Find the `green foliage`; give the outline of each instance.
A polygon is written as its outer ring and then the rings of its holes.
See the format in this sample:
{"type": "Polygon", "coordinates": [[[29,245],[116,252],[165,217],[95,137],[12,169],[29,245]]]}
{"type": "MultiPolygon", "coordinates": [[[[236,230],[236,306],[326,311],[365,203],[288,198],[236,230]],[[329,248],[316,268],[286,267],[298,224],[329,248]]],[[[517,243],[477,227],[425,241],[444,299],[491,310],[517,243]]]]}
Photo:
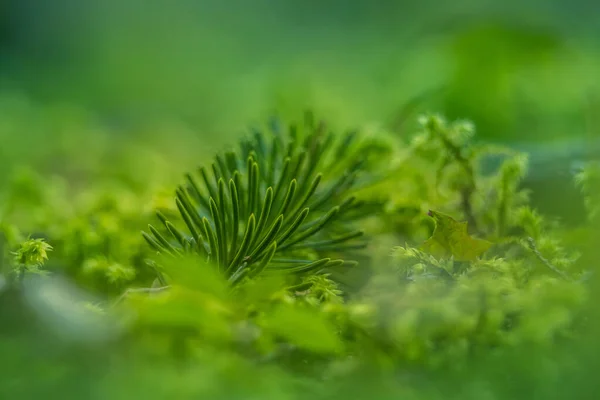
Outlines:
{"type": "Polygon", "coordinates": [[[526,193],[518,186],[527,168],[525,156],[507,150],[474,144],[472,127],[461,123],[450,124],[436,116],[423,118],[424,131],[414,138],[399,169],[403,175],[402,188],[414,190],[395,190],[388,211],[398,233],[411,243],[393,250],[394,271],[383,269],[371,281],[363,293],[354,299],[355,305],[371,304],[370,314],[357,320],[360,327],[386,351],[393,363],[415,364],[435,368],[461,366],[474,355],[496,350],[526,346],[551,347],[562,341],[582,334],[581,324],[587,317],[583,311],[590,292],[581,281],[585,278],[578,252],[563,248],[557,224],[548,221],[528,205],[526,193]],[[428,211],[435,222],[433,226],[417,212],[407,213],[409,206],[419,211],[426,207],[445,210],[469,221],[461,222],[442,212],[428,211]],[[506,155],[497,168],[485,172],[484,157],[498,154],[506,155]],[[493,241],[471,238],[468,230],[493,241]],[[433,234],[428,240],[419,225],[433,234]]]}
{"type": "Polygon", "coordinates": [[[43,274],[41,273],[45,272],[40,269],[48,259],[48,252],[53,250],[52,246],[45,242],[44,239],[28,239],[20,245],[20,246],[14,253],[13,268],[12,272],[18,280],[25,273],[43,274]]]}
{"type": "Polygon", "coordinates": [[[438,253],[453,257],[457,261],[473,261],[490,248],[492,243],[482,239],[472,238],[468,235],[467,226],[467,222],[458,222],[448,215],[431,210],[427,213],[435,220],[436,225],[432,237],[425,242],[422,247],[430,253],[438,253]]]}
{"type": "MultiPolygon", "coordinates": [[[[48,379],[31,386],[59,388],[58,382],[81,382],[81,394],[92,389],[102,397],[193,398],[334,398],[338,397],[479,398],[497,392],[516,399],[518,388],[534,381],[549,395],[553,391],[540,383],[559,374],[574,381],[580,370],[573,362],[574,354],[584,354],[586,349],[577,346],[597,334],[592,323],[594,291],[591,285],[597,259],[581,252],[593,246],[597,203],[596,164],[590,164],[575,178],[586,197],[590,219],[574,240],[566,227],[535,210],[521,184],[528,170],[527,155],[477,141],[473,125],[465,121],[449,122],[438,116],[422,117],[420,131],[407,143],[391,143],[359,133],[334,134],[308,114],[303,125],[283,127],[277,120],[239,140],[239,149],[221,152],[178,187],[172,202],[171,184],[149,182],[146,189],[120,181],[77,192],[62,179],[46,177],[29,169],[17,170],[3,192],[2,226],[2,273],[19,277],[21,285],[9,286],[0,278],[0,314],[12,322],[0,328],[27,333],[22,339],[0,343],[10,362],[10,372],[0,368],[0,376],[9,377],[28,363],[48,379]],[[345,273],[369,269],[360,288],[344,284],[345,273]],[[140,236],[139,232],[156,213],[161,223],[140,236]],[[539,360],[539,364],[523,363],[521,356],[539,360]],[[508,379],[502,365],[517,372],[508,379]],[[26,356],[9,358],[15,348],[26,356]],[[141,379],[132,393],[130,379],[141,379]],[[51,272],[39,278],[30,273],[51,272]]],[[[12,378],[0,391],[16,396],[38,390],[12,378]]]]}
{"type": "Polygon", "coordinates": [[[429,209],[454,212],[457,218],[468,222],[471,231],[493,238],[501,237],[518,224],[516,211],[527,204],[527,192],[520,189],[519,184],[527,171],[527,156],[507,148],[488,144],[480,144],[474,141],[474,128],[470,123],[463,121],[449,123],[439,116],[422,117],[422,131],[414,136],[409,144],[402,151],[403,158],[397,169],[398,178],[391,196],[390,210],[396,222],[395,230],[409,234],[422,223],[423,217],[429,209]],[[494,167],[500,161],[500,167],[494,167]]]}
{"type": "MultiPolygon", "coordinates": [[[[328,354],[328,362],[338,363],[342,340],[344,353],[364,357],[379,367],[424,366],[431,369],[463,365],[474,355],[481,355],[494,349],[534,346],[548,347],[582,333],[578,329],[585,317],[582,310],[588,296],[577,254],[563,249],[555,226],[528,206],[526,194],[518,186],[527,168],[525,156],[507,150],[472,144],[473,130],[467,123],[448,124],[438,117],[423,119],[424,133],[415,137],[397,167],[402,179],[393,175],[365,195],[368,202],[381,197],[378,188],[397,184],[424,189],[423,198],[407,195],[422,207],[434,206],[471,220],[477,234],[495,241],[492,249],[488,240],[471,238],[466,222],[459,222],[443,212],[429,212],[436,222],[433,235],[425,244],[434,243],[445,251],[434,253],[432,245],[420,246],[424,239],[420,229],[429,230],[432,226],[427,219],[408,221],[394,218],[407,216],[392,207],[379,220],[379,229],[392,222],[406,225],[403,229],[393,229],[414,244],[394,249],[391,269],[383,257],[373,259],[382,266],[362,292],[342,294],[337,284],[325,275],[309,274],[290,288],[284,276],[266,274],[261,279],[243,280],[230,298],[222,289],[210,306],[223,317],[196,315],[185,326],[192,329],[198,323],[216,326],[226,320],[228,324],[220,326],[218,336],[239,346],[239,328],[244,327],[244,349],[251,343],[253,357],[275,359],[284,367],[295,369],[297,356],[316,364],[319,355],[328,354]],[[485,173],[481,164],[485,157],[499,154],[506,157],[495,170],[485,173]],[[333,341],[324,332],[327,324],[340,336],[333,341]],[[282,341],[291,347],[281,347],[282,341]]],[[[185,285],[186,291],[212,287],[223,287],[229,276],[219,269],[213,278],[204,277],[207,269],[190,267],[182,270],[181,263],[171,260],[163,270],[176,288],[185,285]]],[[[393,202],[407,193],[387,189],[393,202]]],[[[205,240],[204,249],[218,251],[218,247],[205,240]]],[[[209,256],[203,262],[214,262],[209,256]]],[[[156,310],[149,307],[154,318],[156,310]]],[[[188,313],[180,315],[187,321],[188,313]]],[[[184,237],[175,233],[172,238],[184,237]]]]}
{"type": "Polygon", "coordinates": [[[354,240],[363,237],[363,231],[356,228],[356,223],[366,216],[375,202],[367,203],[350,194],[372,183],[376,178],[370,170],[383,163],[389,150],[378,143],[359,138],[355,131],[339,136],[327,132],[324,124],[317,125],[311,114],[306,114],[304,126],[291,125],[285,132],[277,120],[273,121],[268,134],[256,129],[250,138],[241,139],[239,153],[232,150],[216,156],[211,165],[212,175],[205,166],[198,169],[202,184],[191,174],[186,174],[187,184],[177,189],[176,206],[188,232],[181,231],[159,210],[158,216],[163,225],[163,233],[153,226],[149,227],[150,233],[143,232],[144,239],[157,251],[177,255],[189,252],[197,253],[215,264],[232,285],[265,272],[295,274],[322,273],[339,266],[351,265],[356,262],[330,258],[366,247],[366,242],[354,240]]]}
{"type": "Polygon", "coordinates": [[[587,209],[589,219],[592,223],[597,222],[600,215],[600,162],[589,162],[582,170],[578,172],[575,178],[577,184],[581,189],[585,196],[585,205],[587,209]]]}

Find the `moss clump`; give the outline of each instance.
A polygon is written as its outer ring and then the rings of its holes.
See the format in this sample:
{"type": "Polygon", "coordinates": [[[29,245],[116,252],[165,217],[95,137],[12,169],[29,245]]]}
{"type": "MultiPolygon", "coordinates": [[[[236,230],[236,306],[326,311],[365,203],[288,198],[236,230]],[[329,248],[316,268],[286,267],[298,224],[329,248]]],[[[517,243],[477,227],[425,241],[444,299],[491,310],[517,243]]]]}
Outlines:
{"type": "MultiPolygon", "coordinates": [[[[478,143],[472,124],[446,121],[437,115],[422,118],[422,129],[407,142],[391,137],[376,141],[359,133],[333,134],[308,113],[303,124],[285,127],[275,120],[238,141],[239,149],[220,152],[171,190],[151,192],[120,185],[70,199],[68,187],[47,188],[38,174],[25,174],[5,190],[8,207],[2,212],[2,273],[16,271],[24,281],[28,272],[54,272],[10,294],[25,304],[34,297],[30,289],[55,294],[22,309],[48,323],[49,331],[78,333],[78,345],[67,345],[74,360],[54,358],[67,376],[93,382],[101,364],[111,366],[95,390],[105,395],[127,397],[132,393],[126,377],[140,377],[147,398],[156,398],[158,383],[170,395],[186,398],[253,395],[260,397],[329,398],[335,394],[447,398],[443,389],[459,383],[470,392],[462,398],[479,398],[492,390],[484,384],[481,365],[518,366],[512,353],[545,354],[543,372],[521,370],[520,377],[548,376],[573,347],[592,331],[590,305],[594,258],[582,253],[594,238],[597,200],[593,164],[576,177],[586,196],[591,222],[573,231],[536,211],[520,183],[528,171],[527,154],[478,143]],[[90,376],[78,370],[82,343],[90,359],[90,376]],[[139,234],[155,214],[161,223],[139,234]],[[29,213],[22,212],[20,199],[28,199],[29,213]],[[21,236],[20,229],[34,233],[31,240],[21,236]],[[363,282],[350,284],[358,275],[363,282]]],[[[33,332],[23,347],[36,343],[33,332]]],[[[24,331],[38,332],[21,320],[24,331]]],[[[28,362],[44,364],[34,356],[28,362]]],[[[490,366],[489,376],[499,376],[490,366]]]]}

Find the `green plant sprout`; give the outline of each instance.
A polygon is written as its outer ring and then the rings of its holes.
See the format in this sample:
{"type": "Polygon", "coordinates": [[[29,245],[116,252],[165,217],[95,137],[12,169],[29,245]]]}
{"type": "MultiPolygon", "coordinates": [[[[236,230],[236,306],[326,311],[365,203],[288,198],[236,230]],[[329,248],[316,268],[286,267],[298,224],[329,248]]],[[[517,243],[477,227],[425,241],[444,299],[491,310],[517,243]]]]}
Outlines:
{"type": "Polygon", "coordinates": [[[14,258],[13,263],[13,274],[18,279],[22,278],[27,273],[39,274],[42,275],[48,272],[41,269],[41,268],[48,259],[48,252],[52,251],[54,248],[43,239],[29,239],[19,245],[21,246],[13,253],[14,258]]]}
{"type": "Polygon", "coordinates": [[[372,142],[361,141],[356,131],[337,137],[332,133],[327,133],[323,124],[317,125],[309,112],[301,129],[292,124],[285,134],[274,121],[268,134],[256,129],[251,137],[241,140],[239,153],[232,150],[216,156],[209,169],[203,166],[197,172],[202,184],[191,174],[186,174],[187,184],[177,189],[176,206],[188,232],[178,229],[161,211],[157,213],[164,227],[163,233],[150,224],[149,233],[143,232],[144,239],[158,252],[174,255],[190,252],[198,253],[213,263],[233,285],[247,277],[255,277],[264,272],[294,274],[323,273],[336,267],[355,265],[355,261],[335,257],[367,246],[363,231],[355,227],[357,221],[368,215],[368,205],[351,194],[377,178],[370,172],[370,165],[381,152],[372,142]]]}

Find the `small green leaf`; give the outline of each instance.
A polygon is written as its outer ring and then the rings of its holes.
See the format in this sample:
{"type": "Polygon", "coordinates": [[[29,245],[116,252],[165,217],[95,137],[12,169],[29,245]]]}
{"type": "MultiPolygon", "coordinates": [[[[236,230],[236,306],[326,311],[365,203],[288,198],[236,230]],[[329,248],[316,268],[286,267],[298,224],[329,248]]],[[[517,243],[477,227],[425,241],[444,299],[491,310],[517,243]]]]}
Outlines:
{"type": "Polygon", "coordinates": [[[249,218],[246,228],[246,230],[239,249],[232,261],[230,263],[226,271],[229,272],[239,264],[244,257],[245,257],[253,237],[255,229],[255,218],[253,214],[249,218]]]}
{"type": "Polygon", "coordinates": [[[285,267],[278,266],[276,267],[269,267],[269,270],[276,272],[294,273],[298,274],[305,273],[317,270],[323,267],[332,260],[329,258],[326,258],[316,261],[303,265],[292,267],[287,266],[285,267]]]}
{"type": "Polygon", "coordinates": [[[163,247],[173,253],[176,253],[176,250],[153,225],[148,225],[148,227],[150,231],[154,237],[161,245],[163,247]]]}
{"type": "Polygon", "coordinates": [[[288,248],[306,239],[315,234],[319,231],[325,226],[336,216],[339,211],[339,207],[334,207],[325,215],[320,219],[312,226],[301,233],[285,246],[281,250],[288,248]]]}
{"type": "Polygon", "coordinates": [[[238,237],[239,225],[239,213],[240,209],[237,189],[234,180],[230,179],[229,184],[230,195],[232,203],[231,239],[231,243],[229,251],[229,258],[233,257],[236,249],[238,237]]]}
{"type": "MultiPolygon", "coordinates": [[[[203,225],[201,217],[193,205],[188,195],[182,188],[178,188],[176,192],[177,197],[179,200],[196,227],[203,230],[203,225]]],[[[207,209],[209,209],[208,201],[207,203],[207,209]]]]}
{"type": "MultiPolygon", "coordinates": [[[[269,217],[270,212],[273,199],[273,191],[271,187],[269,187],[266,192],[265,198],[263,204],[257,225],[256,232],[262,232],[265,225],[269,217]]],[[[257,242],[259,237],[260,236],[256,235],[253,240],[252,245],[253,247],[257,242]]]]}
{"type": "Polygon", "coordinates": [[[203,223],[205,235],[208,239],[210,248],[210,256],[212,261],[217,265],[219,265],[219,252],[218,248],[217,239],[215,233],[210,225],[210,223],[207,218],[202,218],[203,223]]]}
{"type": "Polygon", "coordinates": [[[309,212],[309,208],[305,208],[298,216],[294,222],[291,225],[282,235],[277,238],[277,242],[281,245],[295,233],[302,224],[307,217],[309,212]]]}
{"type": "Polygon", "coordinates": [[[297,182],[294,178],[290,183],[286,194],[282,204],[277,214],[278,215],[286,215],[286,213],[289,207],[293,200],[296,191],[297,183],[297,182]]]}
{"type": "Polygon", "coordinates": [[[274,198],[277,199],[281,190],[286,183],[287,181],[288,171],[291,163],[291,159],[287,156],[284,160],[283,165],[281,171],[281,173],[274,191],[274,198]]]}
{"type": "Polygon", "coordinates": [[[268,246],[272,242],[273,242],[276,236],[279,232],[281,228],[283,221],[283,217],[281,214],[275,221],[272,225],[268,232],[264,237],[260,243],[252,252],[250,256],[253,258],[260,258],[263,252],[268,246]]]}
{"type": "Polygon", "coordinates": [[[268,247],[264,256],[260,262],[251,272],[249,276],[254,277],[260,274],[268,265],[271,261],[277,249],[277,242],[272,242],[270,246],[268,247]]]}
{"type": "Polygon", "coordinates": [[[195,241],[198,242],[200,241],[200,237],[195,227],[193,222],[186,209],[179,198],[176,198],[176,205],[180,214],[182,217],[187,227],[195,241]]]}
{"type": "Polygon", "coordinates": [[[227,250],[226,249],[227,244],[224,229],[224,222],[221,217],[221,213],[213,198],[209,199],[212,218],[214,222],[215,228],[215,239],[218,253],[214,259],[218,265],[223,266],[225,265],[226,257],[227,250]]]}
{"type": "Polygon", "coordinates": [[[150,246],[155,250],[159,252],[167,251],[170,255],[172,253],[171,252],[160,245],[160,243],[153,237],[147,233],[143,231],[142,230],[142,235],[143,237],[150,246]]]}
{"type": "MultiPolygon", "coordinates": [[[[209,193],[209,197],[216,198],[217,198],[215,189],[213,187],[210,181],[205,167],[200,167],[199,171],[202,177],[206,187],[209,193]]],[[[208,207],[208,202],[207,205],[208,207]]]]}
{"type": "Polygon", "coordinates": [[[183,248],[186,245],[187,241],[185,237],[182,232],[178,230],[175,226],[168,221],[167,222],[166,220],[165,225],[168,230],[176,239],[183,248]]]}
{"type": "Polygon", "coordinates": [[[492,243],[486,240],[471,237],[468,233],[467,228],[467,222],[459,222],[448,215],[435,211],[430,210],[428,214],[435,220],[436,226],[432,235],[421,247],[421,249],[433,255],[441,257],[448,257],[453,256],[456,261],[472,261],[476,259],[484,253],[491,247],[492,243]]]}
{"type": "Polygon", "coordinates": [[[192,174],[187,173],[185,176],[187,181],[188,181],[189,187],[189,191],[187,192],[191,192],[191,195],[206,209],[210,208],[209,207],[208,200],[203,196],[199,188],[199,187],[194,179],[191,175],[192,174]]]}

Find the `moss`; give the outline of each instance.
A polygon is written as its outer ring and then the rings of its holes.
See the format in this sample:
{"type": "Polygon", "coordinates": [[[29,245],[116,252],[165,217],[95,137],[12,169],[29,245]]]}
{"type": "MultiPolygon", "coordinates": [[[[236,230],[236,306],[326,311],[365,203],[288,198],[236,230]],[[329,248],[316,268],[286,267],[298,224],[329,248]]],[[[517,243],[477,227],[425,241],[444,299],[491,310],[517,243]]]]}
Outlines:
{"type": "MultiPolygon", "coordinates": [[[[573,372],[567,350],[589,342],[594,258],[580,255],[592,240],[597,214],[594,164],[587,167],[576,179],[588,199],[589,223],[580,227],[576,242],[560,224],[534,210],[520,184],[528,172],[527,154],[479,143],[473,126],[465,121],[449,122],[437,115],[422,117],[420,130],[407,143],[385,136],[377,140],[359,133],[335,134],[307,113],[304,123],[284,125],[275,120],[241,138],[236,149],[217,153],[194,174],[185,175],[182,185],[148,182],[148,190],[112,180],[73,196],[68,185],[50,185],[47,176],[29,171],[20,173],[4,190],[5,206],[2,215],[3,274],[18,273],[23,285],[10,289],[11,302],[16,298],[36,317],[24,324],[22,341],[3,351],[28,355],[12,359],[14,371],[31,362],[44,375],[50,361],[60,367],[49,380],[38,385],[59,387],[68,380],[88,383],[99,396],[121,398],[143,393],[146,398],[178,397],[330,398],[334,395],[423,398],[449,398],[444,389],[461,383],[464,399],[509,392],[500,385],[484,384],[485,378],[502,376],[495,368],[513,365],[525,355],[545,354],[546,359],[530,371],[523,367],[517,379],[550,378],[562,359],[564,375],[573,372]],[[430,209],[469,229],[452,245],[469,246],[476,238],[492,245],[462,258],[452,246],[435,255],[424,243],[436,229],[446,229],[427,214],[430,209]],[[60,343],[62,353],[35,355],[41,325],[51,344],[60,343]],[[28,272],[49,271],[48,276],[24,279],[28,272]],[[44,302],[30,301],[41,293],[56,293],[44,302]],[[351,286],[349,277],[358,272],[364,282],[351,286]],[[79,340],[64,340],[63,332],[78,332],[79,340]],[[89,364],[83,372],[77,363],[87,354],[89,364]],[[160,223],[139,234],[157,215],[160,223]],[[493,158],[501,160],[496,167],[488,168],[493,158]],[[134,391],[130,380],[141,381],[134,391]]],[[[16,377],[7,387],[16,395],[28,390],[16,377]]],[[[2,310],[10,304],[0,288],[2,310]]]]}

